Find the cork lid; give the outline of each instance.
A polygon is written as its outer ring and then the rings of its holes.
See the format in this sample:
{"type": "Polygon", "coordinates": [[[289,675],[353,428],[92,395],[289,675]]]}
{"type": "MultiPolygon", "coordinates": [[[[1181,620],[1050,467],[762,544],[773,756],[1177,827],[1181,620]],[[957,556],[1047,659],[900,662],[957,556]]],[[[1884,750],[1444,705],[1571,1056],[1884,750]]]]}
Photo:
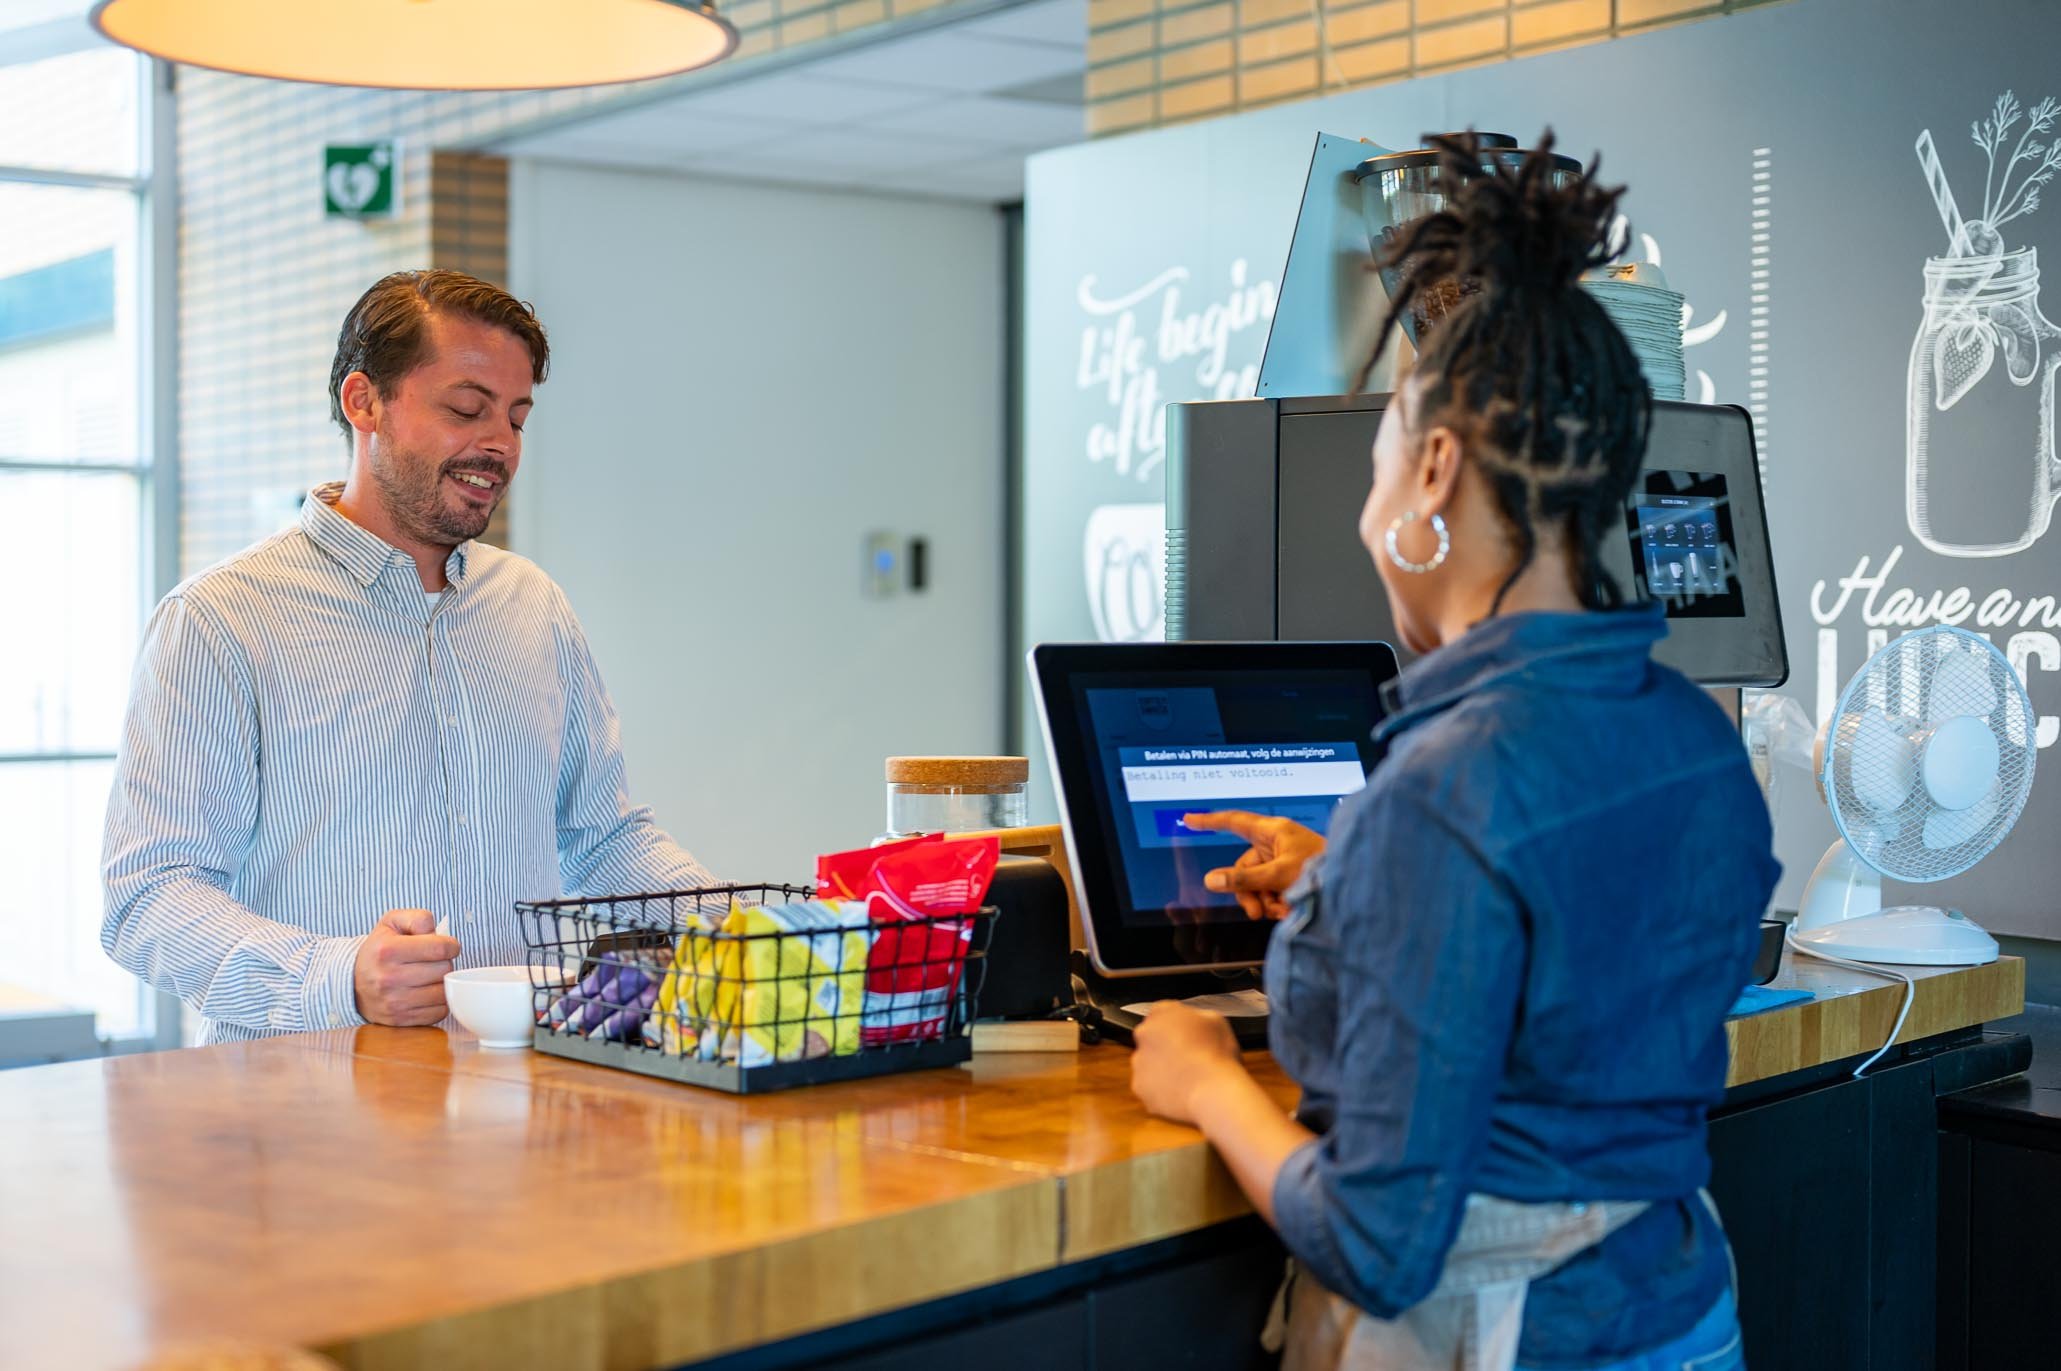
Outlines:
{"type": "Polygon", "coordinates": [[[948,787],[962,789],[1002,788],[1026,784],[1028,777],[1028,760],[1024,757],[976,756],[898,756],[885,759],[885,780],[891,784],[948,787]]]}

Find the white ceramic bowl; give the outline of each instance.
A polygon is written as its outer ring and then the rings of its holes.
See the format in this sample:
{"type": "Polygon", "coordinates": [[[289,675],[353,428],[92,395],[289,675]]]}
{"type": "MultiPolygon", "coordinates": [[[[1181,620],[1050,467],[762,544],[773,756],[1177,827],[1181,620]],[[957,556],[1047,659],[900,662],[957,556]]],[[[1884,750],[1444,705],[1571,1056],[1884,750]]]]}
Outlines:
{"type": "Polygon", "coordinates": [[[444,977],[447,1005],[460,1024],[476,1034],[483,1048],[526,1048],[532,1046],[535,1017],[535,995],[528,966],[497,966],[455,970],[444,977]]]}

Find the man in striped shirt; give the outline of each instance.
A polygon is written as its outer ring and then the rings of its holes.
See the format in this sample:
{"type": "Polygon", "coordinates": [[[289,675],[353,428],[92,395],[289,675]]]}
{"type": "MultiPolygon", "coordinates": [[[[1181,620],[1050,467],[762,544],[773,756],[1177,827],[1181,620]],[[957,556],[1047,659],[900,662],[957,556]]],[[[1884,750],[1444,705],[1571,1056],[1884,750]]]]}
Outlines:
{"type": "Polygon", "coordinates": [[[364,1023],[431,1025],[446,1017],[442,975],[454,966],[519,964],[526,958],[513,901],[679,888],[709,881],[707,872],[626,798],[617,720],[577,620],[560,588],[527,559],[476,542],[520,465],[522,427],[549,364],[545,334],[529,308],[488,283],[444,270],[396,273],[372,286],[345,319],[330,379],[331,411],[352,445],[348,479],[311,492],[297,525],[184,582],[157,607],[139,657],[107,821],[103,945],[115,961],[203,1015],[207,1042],[364,1023]]]}

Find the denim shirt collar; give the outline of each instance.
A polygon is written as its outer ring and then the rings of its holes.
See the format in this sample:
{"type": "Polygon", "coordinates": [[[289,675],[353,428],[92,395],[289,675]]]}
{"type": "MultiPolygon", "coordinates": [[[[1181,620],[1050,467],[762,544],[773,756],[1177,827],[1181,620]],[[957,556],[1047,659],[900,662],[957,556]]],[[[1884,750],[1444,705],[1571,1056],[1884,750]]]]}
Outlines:
{"type": "Polygon", "coordinates": [[[1652,646],[1666,635],[1665,606],[1658,601],[1617,610],[1567,613],[1529,612],[1494,616],[1474,626],[1465,635],[1408,665],[1382,692],[1387,714],[1373,735],[1381,744],[1497,682],[1521,676],[1552,688],[1579,690],[1594,694],[1626,694],[1639,688],[1647,678],[1652,646]]]}
{"type": "MultiPolygon", "coordinates": [[[[411,579],[417,574],[414,558],[343,516],[334,507],[344,487],[342,482],[330,482],[314,487],[301,505],[300,524],[309,539],[345,568],[363,586],[370,590],[389,565],[406,565],[411,579]]],[[[463,580],[471,544],[469,540],[454,547],[445,564],[446,579],[454,586],[463,580]]]]}

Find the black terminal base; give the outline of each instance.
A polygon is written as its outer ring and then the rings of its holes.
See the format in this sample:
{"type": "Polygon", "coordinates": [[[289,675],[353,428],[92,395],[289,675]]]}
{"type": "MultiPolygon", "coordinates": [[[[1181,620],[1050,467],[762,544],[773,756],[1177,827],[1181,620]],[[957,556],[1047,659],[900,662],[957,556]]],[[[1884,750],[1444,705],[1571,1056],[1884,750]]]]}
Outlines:
{"type": "MultiPolygon", "coordinates": [[[[1153,1003],[1162,1000],[1186,1000],[1197,996],[1261,989],[1261,977],[1257,969],[1224,973],[1208,971],[1157,976],[1110,978],[1096,973],[1083,951],[1074,950],[1071,957],[1078,1019],[1103,1040],[1125,1046],[1134,1046],[1134,1032],[1141,1017],[1126,1010],[1123,1006],[1153,1003]]],[[[1268,1016],[1258,1015],[1225,1016],[1242,1050],[1257,1050],[1267,1047],[1268,1016]]]]}

